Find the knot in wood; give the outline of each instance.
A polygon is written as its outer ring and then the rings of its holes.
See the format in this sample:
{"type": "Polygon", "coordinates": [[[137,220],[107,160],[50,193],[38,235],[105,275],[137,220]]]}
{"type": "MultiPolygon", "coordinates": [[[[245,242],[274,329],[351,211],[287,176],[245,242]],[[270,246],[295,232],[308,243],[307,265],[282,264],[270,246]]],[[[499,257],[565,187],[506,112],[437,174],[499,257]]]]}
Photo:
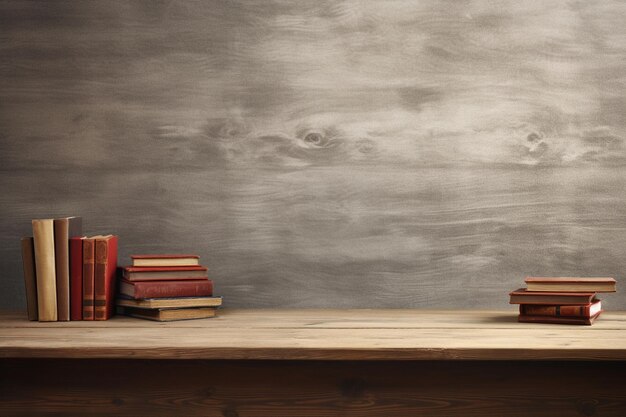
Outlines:
{"type": "Polygon", "coordinates": [[[305,142],[312,145],[318,146],[322,146],[326,143],[325,138],[321,133],[316,132],[312,132],[307,134],[304,138],[304,142],[305,142]]]}

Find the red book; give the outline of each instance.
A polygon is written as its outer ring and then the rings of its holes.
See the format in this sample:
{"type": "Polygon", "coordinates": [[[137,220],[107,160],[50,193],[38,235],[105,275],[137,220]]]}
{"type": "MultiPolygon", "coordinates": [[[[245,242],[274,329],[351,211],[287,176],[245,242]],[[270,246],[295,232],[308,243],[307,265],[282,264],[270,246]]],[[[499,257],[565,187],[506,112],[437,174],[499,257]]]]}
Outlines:
{"type": "Polygon", "coordinates": [[[115,282],[117,265],[117,256],[118,240],[117,236],[111,235],[96,238],[95,243],[95,259],[94,282],[94,320],[107,320],[112,316],[114,309],[115,282]]]}
{"type": "Polygon", "coordinates": [[[125,267],[123,275],[126,280],[133,281],[173,280],[208,279],[207,268],[202,266],[159,267],[131,267],[125,267]]]}
{"type": "Polygon", "coordinates": [[[559,292],[542,292],[530,291],[522,288],[510,293],[510,304],[528,304],[551,305],[587,305],[593,302],[596,295],[596,292],[571,292],[567,293],[559,292]]]}
{"type": "Polygon", "coordinates": [[[83,288],[82,276],[83,262],[83,237],[74,237],[70,239],[70,319],[74,321],[78,320],[82,320],[83,296],[82,292],[83,288]]]}
{"type": "Polygon", "coordinates": [[[518,322],[533,323],[565,324],[584,325],[590,325],[601,315],[601,311],[596,314],[588,318],[584,317],[557,317],[545,316],[523,315],[520,314],[518,317],[518,322]]]}
{"type": "Polygon", "coordinates": [[[95,258],[95,238],[83,238],[83,279],[82,316],[83,320],[94,320],[94,280],[95,258]]]}
{"type": "Polygon", "coordinates": [[[589,318],[594,316],[602,310],[601,301],[599,300],[587,305],[531,305],[526,305],[524,304],[520,305],[520,315],[544,316],[559,317],[578,317],[589,318]]]}
{"type": "Polygon", "coordinates": [[[120,280],[120,293],[127,296],[137,299],[150,298],[177,297],[188,297],[209,296],[213,296],[213,285],[212,280],[205,279],[199,280],[167,281],[150,281],[132,282],[125,280],[120,280]]]}

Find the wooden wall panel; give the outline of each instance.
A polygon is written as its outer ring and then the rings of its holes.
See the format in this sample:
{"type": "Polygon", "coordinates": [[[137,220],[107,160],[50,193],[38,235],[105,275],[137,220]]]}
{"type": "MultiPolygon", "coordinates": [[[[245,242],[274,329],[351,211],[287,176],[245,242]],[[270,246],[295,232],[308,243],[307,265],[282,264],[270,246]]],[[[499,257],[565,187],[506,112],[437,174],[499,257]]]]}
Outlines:
{"type": "MultiPolygon", "coordinates": [[[[122,259],[137,252],[198,252],[209,267],[218,291],[230,306],[395,307],[506,307],[508,291],[520,285],[525,274],[620,276],[625,269],[626,109],[626,3],[619,1],[487,2],[427,1],[211,1],[0,1],[0,227],[1,307],[24,306],[18,241],[34,217],[83,215],[87,231],[119,233],[122,259]]],[[[607,308],[624,307],[626,293],[606,297],[607,308]]]]}

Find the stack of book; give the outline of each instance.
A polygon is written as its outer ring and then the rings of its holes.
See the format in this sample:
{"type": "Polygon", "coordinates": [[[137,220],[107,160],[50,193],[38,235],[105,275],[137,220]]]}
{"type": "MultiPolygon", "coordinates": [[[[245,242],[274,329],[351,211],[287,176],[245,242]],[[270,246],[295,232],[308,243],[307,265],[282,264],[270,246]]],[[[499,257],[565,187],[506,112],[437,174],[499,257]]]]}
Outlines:
{"type": "Polygon", "coordinates": [[[213,297],[213,282],[208,277],[207,268],[199,264],[199,257],[195,255],[132,255],[132,265],[123,268],[123,276],[120,282],[117,303],[119,313],[135,317],[159,321],[166,321],[214,317],[217,309],[222,303],[221,297],[213,297]]]}
{"type": "Polygon", "coordinates": [[[115,276],[117,265],[117,253],[118,237],[113,235],[82,236],[82,217],[65,217],[54,219],[38,219],[32,220],[33,237],[22,237],[21,245],[28,314],[29,320],[50,321],[89,320],[106,320],[113,315],[115,276]]]}
{"type": "Polygon", "coordinates": [[[602,313],[602,302],[597,297],[597,293],[604,292],[616,292],[616,281],[612,278],[584,278],[562,277],[529,277],[525,279],[528,288],[521,288],[510,293],[510,304],[519,304],[519,314],[518,321],[523,322],[569,324],[591,325],[602,313]]]}

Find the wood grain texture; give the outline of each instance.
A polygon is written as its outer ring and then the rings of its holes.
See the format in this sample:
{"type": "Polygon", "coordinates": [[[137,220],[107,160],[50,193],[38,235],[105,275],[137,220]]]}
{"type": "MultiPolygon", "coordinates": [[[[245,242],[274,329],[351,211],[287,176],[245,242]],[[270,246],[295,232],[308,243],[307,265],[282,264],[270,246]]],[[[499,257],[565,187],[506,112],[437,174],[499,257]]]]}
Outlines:
{"type": "MultiPolygon", "coordinates": [[[[24,305],[18,245],[32,218],[83,215],[86,233],[118,233],[122,263],[133,253],[200,253],[227,305],[235,307],[378,307],[505,308],[509,290],[519,287],[524,276],[621,276],[626,267],[625,145],[626,131],[626,3],[616,0],[530,2],[382,1],[336,0],[309,2],[233,0],[191,1],[0,1],[0,267],[5,277],[0,283],[0,306],[15,309],[24,305]]],[[[605,297],[608,309],[624,309],[626,291],[605,297]]]]}
{"type": "Polygon", "coordinates": [[[363,360],[626,360],[626,312],[606,313],[592,326],[573,326],[517,323],[517,312],[384,310],[232,310],[224,309],[216,318],[183,322],[158,323],[119,316],[107,322],[34,323],[21,316],[3,315],[0,324],[0,358],[127,358],[168,359],[363,360]]]}
{"type": "Polygon", "coordinates": [[[59,360],[5,360],[0,360],[0,414],[7,417],[20,416],[170,416],[175,415],[211,417],[295,416],[377,416],[483,417],[487,416],[510,417],[575,417],[588,416],[623,417],[626,406],[626,362],[608,363],[569,362],[366,362],[233,361],[59,360]]]}

